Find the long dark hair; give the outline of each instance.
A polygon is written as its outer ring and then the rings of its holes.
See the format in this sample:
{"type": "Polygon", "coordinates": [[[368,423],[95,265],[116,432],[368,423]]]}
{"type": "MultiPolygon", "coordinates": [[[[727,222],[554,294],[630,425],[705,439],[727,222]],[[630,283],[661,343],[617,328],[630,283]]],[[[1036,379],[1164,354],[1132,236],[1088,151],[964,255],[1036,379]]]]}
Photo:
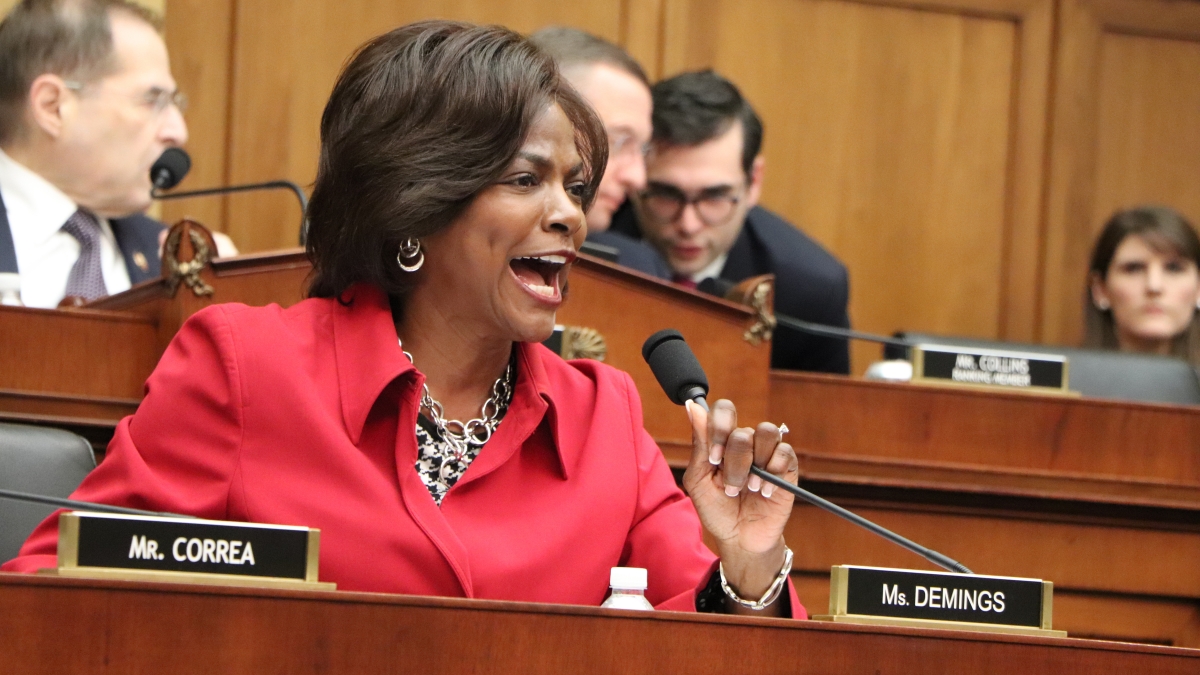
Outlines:
{"type": "Polygon", "coordinates": [[[349,60],[336,83],[321,120],[321,150],[316,181],[308,212],[307,251],[314,267],[308,293],[309,297],[339,297],[352,283],[373,282],[396,300],[404,297],[412,281],[396,265],[397,248],[408,238],[424,238],[449,225],[482,189],[495,182],[515,157],[535,120],[552,103],[559,105],[575,129],[575,139],[588,182],[583,207],[590,206],[607,161],[608,141],[597,115],[560,76],[554,61],[522,36],[506,28],[445,21],[424,21],[401,27],[368,42],[349,60]]]}
{"type": "MultiPolygon", "coordinates": [[[[1162,253],[1170,252],[1193,261],[1200,269],[1200,239],[1192,225],[1180,214],[1171,208],[1159,206],[1141,206],[1115,213],[1106,224],[1096,242],[1089,267],[1088,289],[1085,293],[1084,309],[1085,319],[1085,346],[1108,349],[1119,349],[1112,310],[1100,310],[1095,304],[1091,295],[1090,287],[1092,278],[1106,281],[1109,268],[1119,246],[1128,236],[1137,235],[1143,238],[1149,246],[1162,253]]],[[[1195,366],[1200,366],[1200,312],[1194,312],[1191,323],[1172,343],[1172,355],[1187,360],[1195,366]]]]}

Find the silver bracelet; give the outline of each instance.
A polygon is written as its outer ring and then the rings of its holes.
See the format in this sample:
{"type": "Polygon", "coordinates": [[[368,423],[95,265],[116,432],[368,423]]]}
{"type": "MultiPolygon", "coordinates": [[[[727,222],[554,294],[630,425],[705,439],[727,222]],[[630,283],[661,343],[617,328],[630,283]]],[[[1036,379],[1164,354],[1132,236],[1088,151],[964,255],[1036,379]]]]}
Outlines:
{"type": "Polygon", "coordinates": [[[771,585],[760,599],[756,601],[751,601],[741,598],[728,584],[723,568],[723,563],[719,564],[719,570],[722,589],[728,597],[743,606],[756,611],[761,611],[777,600],[785,585],[792,567],[793,559],[793,551],[785,546],[785,557],[783,565],[779,573],[771,585]]]}

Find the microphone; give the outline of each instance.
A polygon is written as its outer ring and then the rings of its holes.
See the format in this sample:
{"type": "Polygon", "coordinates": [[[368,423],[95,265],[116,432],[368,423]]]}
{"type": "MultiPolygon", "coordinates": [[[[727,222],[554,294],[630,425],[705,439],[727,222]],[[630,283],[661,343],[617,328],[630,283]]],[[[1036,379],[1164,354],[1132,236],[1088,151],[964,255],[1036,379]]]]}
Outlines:
{"type": "MultiPolygon", "coordinates": [[[[701,366],[679,332],[670,328],[653,334],[643,345],[643,356],[670,399],[679,406],[691,399],[708,411],[709,407],[705,398],[708,392],[707,378],[701,366]]],[[[968,568],[947,556],[922,546],[856,514],[786,481],[752,464],[750,471],[761,478],[815,506],[860,526],[902,547],[951,572],[973,574],[968,568]]]]}
{"type": "Polygon", "coordinates": [[[264,190],[285,189],[291,191],[296,197],[300,205],[302,217],[299,243],[303,246],[307,233],[307,214],[308,199],[301,187],[293,182],[285,180],[277,180],[258,183],[234,185],[179,192],[163,193],[162,190],[168,190],[178,184],[190,169],[191,163],[189,155],[181,148],[168,148],[160,157],[151,168],[151,178],[156,188],[152,191],[152,197],[159,200],[165,200],[264,190]]]}
{"type": "MultiPolygon", "coordinates": [[[[774,313],[775,318],[778,325],[787,327],[800,332],[822,337],[849,340],[850,339],[874,342],[886,345],[897,346],[906,348],[913,345],[909,341],[897,338],[886,337],[845,328],[805,321],[784,314],[774,313]]],[[[736,284],[728,280],[715,277],[710,277],[702,280],[697,284],[697,290],[712,295],[723,298],[736,284]]]]}
{"type": "Polygon", "coordinates": [[[165,150],[162,154],[154,163],[150,170],[150,176],[155,190],[164,190],[172,188],[179,184],[190,170],[191,166],[191,159],[187,152],[177,147],[172,147],[165,150]]]}
{"type": "Polygon", "coordinates": [[[649,365],[657,380],[673,403],[683,406],[686,400],[699,399],[707,410],[706,398],[709,388],[705,372],[680,333],[673,329],[666,329],[656,333],[646,340],[642,348],[643,358],[649,365]]]}
{"type": "Polygon", "coordinates": [[[0,488],[0,499],[7,499],[24,502],[43,504],[65,508],[117,514],[180,518],[191,519],[194,517],[164,512],[155,512],[124,507],[67,499],[8,490],[0,488]]]}

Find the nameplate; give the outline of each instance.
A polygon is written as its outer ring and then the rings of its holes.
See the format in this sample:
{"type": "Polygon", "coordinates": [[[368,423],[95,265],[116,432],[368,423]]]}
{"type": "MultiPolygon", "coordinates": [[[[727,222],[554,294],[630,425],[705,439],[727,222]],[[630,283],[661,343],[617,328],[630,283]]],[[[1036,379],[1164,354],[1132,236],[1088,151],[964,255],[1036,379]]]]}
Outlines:
{"type": "Polygon", "coordinates": [[[913,382],[957,385],[998,389],[1034,391],[1040,393],[1068,394],[1068,360],[1066,356],[1010,351],[925,344],[912,346],[913,382]]]}
{"type": "Polygon", "coordinates": [[[108,514],[77,511],[60,514],[59,522],[58,565],[56,573],[62,576],[80,576],[276,586],[311,585],[317,583],[320,530],[304,527],[196,519],[108,514]]]}
{"type": "Polygon", "coordinates": [[[829,615],[815,618],[834,621],[1017,633],[1065,635],[1065,631],[1052,631],[1052,582],[1034,579],[853,566],[836,566],[832,569],[829,615]]]}

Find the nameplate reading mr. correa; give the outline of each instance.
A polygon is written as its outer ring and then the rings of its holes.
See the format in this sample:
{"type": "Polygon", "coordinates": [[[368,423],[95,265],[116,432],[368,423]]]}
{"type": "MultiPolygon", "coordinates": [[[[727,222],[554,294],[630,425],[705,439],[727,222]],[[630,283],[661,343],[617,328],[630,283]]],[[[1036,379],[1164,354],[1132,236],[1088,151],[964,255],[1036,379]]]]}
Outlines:
{"type": "Polygon", "coordinates": [[[1018,390],[1028,390],[1043,393],[1068,393],[1068,360],[1066,356],[986,349],[937,345],[915,345],[911,350],[913,369],[913,382],[935,383],[1018,390]]]}
{"type": "Polygon", "coordinates": [[[184,580],[210,583],[240,579],[253,582],[239,585],[270,585],[272,581],[294,584],[316,582],[320,530],[303,527],[195,519],[79,512],[61,513],[57,573],[67,576],[102,576],[121,578],[184,580]]]}
{"type": "Polygon", "coordinates": [[[830,607],[830,620],[869,623],[983,630],[999,629],[1003,632],[1060,633],[1052,631],[1052,584],[1043,580],[1009,577],[960,574],[855,566],[837,566],[832,569],[830,607]]]}

